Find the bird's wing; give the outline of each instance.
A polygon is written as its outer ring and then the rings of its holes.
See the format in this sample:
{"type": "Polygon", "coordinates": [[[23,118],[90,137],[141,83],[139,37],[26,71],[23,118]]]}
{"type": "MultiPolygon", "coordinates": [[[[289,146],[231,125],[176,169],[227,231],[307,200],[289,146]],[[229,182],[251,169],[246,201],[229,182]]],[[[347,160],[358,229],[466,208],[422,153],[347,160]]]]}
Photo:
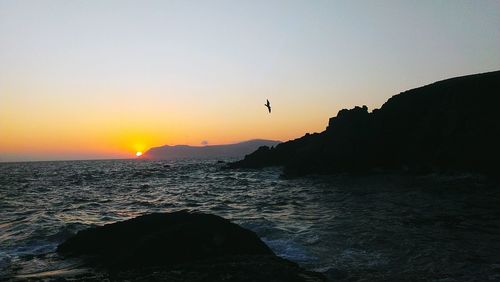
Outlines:
{"type": "Polygon", "coordinates": [[[269,113],[271,113],[271,107],[270,103],[268,99],[266,99],[266,104],[265,105],[268,109],[269,113]]]}

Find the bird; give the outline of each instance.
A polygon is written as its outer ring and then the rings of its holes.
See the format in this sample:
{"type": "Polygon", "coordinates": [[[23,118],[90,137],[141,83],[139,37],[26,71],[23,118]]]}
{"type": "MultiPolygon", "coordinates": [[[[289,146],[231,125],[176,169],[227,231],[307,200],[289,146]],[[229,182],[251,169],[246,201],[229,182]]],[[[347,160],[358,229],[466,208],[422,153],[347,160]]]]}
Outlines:
{"type": "Polygon", "coordinates": [[[270,103],[268,99],[266,99],[267,103],[265,105],[268,109],[269,113],[271,113],[271,107],[270,103]]]}

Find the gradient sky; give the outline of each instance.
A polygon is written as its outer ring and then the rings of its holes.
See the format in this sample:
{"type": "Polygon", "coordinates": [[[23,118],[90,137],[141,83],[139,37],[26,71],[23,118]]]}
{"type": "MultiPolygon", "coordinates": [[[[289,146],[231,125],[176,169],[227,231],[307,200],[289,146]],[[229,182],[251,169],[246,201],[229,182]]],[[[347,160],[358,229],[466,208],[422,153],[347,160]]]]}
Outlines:
{"type": "Polygon", "coordinates": [[[391,96],[408,89],[450,77],[500,69],[500,1],[234,1],[86,1],[0,0],[0,161],[114,158],[132,157],[135,152],[163,144],[182,144],[199,145],[204,141],[213,144],[229,143],[255,138],[286,140],[302,136],[305,132],[321,132],[338,110],[364,104],[371,109],[379,107],[391,96]],[[267,97],[273,104],[273,113],[269,115],[264,105],[267,97]]]}

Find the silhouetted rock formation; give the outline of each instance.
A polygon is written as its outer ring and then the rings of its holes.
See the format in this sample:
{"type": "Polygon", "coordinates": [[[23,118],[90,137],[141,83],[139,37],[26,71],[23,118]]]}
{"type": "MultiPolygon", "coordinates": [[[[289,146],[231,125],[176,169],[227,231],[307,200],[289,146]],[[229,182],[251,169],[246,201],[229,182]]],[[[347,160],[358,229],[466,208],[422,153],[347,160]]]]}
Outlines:
{"type": "Polygon", "coordinates": [[[201,146],[192,146],[184,145],[153,147],[142,155],[141,158],[146,159],[158,160],[175,159],[202,159],[225,158],[240,158],[254,151],[261,146],[274,146],[280,143],[280,141],[266,140],[256,139],[234,144],[201,146]]]}
{"type": "Polygon", "coordinates": [[[278,257],[252,232],[215,215],[181,211],[167,214],[150,214],[124,221],[84,230],[79,232],[58,247],[57,251],[66,256],[83,256],[89,264],[106,269],[113,280],[137,280],[202,281],[324,281],[323,275],[304,270],[294,263],[278,257]]]}
{"type": "Polygon", "coordinates": [[[500,98],[500,71],[492,72],[448,79],[398,94],[389,99],[381,108],[369,113],[366,106],[340,110],[337,116],[330,119],[327,129],[323,133],[307,134],[301,138],[279,144],[274,148],[260,148],[240,161],[230,164],[229,167],[249,167],[253,168],[276,165],[285,166],[285,173],[298,175],[311,173],[356,172],[378,169],[400,169],[416,171],[436,171],[459,170],[492,173],[500,157],[499,151],[500,137],[500,115],[498,109],[500,98]]]}

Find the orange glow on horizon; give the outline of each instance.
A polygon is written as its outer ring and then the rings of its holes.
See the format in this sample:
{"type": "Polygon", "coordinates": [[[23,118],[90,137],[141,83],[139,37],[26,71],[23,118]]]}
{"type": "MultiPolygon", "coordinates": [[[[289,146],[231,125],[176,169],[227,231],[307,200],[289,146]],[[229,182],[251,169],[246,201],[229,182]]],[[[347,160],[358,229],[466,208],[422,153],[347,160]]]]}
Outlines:
{"type": "Polygon", "coordinates": [[[200,146],[205,139],[210,145],[235,143],[255,139],[265,139],[285,141],[303,136],[307,132],[318,132],[324,130],[331,115],[337,111],[325,106],[320,114],[317,106],[305,107],[298,102],[285,104],[276,98],[270,101],[275,103],[276,111],[269,115],[261,100],[250,98],[251,105],[234,101],[229,101],[219,104],[211,104],[206,101],[184,101],[181,94],[169,103],[143,102],[139,108],[134,99],[126,99],[97,91],[103,95],[98,99],[73,97],[70,103],[63,99],[45,99],[48,94],[38,89],[33,89],[28,92],[41,93],[30,98],[26,93],[12,90],[1,94],[8,98],[0,106],[0,161],[33,160],[130,158],[135,157],[137,152],[144,152],[153,147],[168,145],[183,145],[200,146]],[[36,119],[29,113],[37,113],[36,119]]]}

